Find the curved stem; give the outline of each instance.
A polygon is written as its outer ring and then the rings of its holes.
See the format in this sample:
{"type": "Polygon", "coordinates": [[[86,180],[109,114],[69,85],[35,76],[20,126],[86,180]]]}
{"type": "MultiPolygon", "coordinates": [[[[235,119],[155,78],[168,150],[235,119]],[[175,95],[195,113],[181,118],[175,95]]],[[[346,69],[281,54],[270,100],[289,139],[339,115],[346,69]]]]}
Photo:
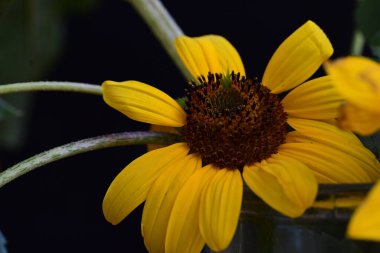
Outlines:
{"type": "Polygon", "coordinates": [[[174,46],[174,42],[175,38],[184,34],[183,32],[174,19],[159,0],[126,0],[131,4],[140,15],[146,23],[162,45],[184,76],[187,80],[191,80],[192,78],[190,74],[183,64],[178,55],[174,46]]]}
{"type": "Polygon", "coordinates": [[[65,158],[86,152],[106,148],[120,146],[144,144],[153,144],[168,145],[179,141],[180,136],[178,135],[163,133],[138,131],[136,132],[130,132],[116,133],[94,137],[66,144],[49,150],[36,155],[18,163],[11,167],[0,173],[0,188],[6,184],[26,173],[49,163],[65,158]]]}
{"type": "Polygon", "coordinates": [[[0,85],[0,95],[3,94],[14,93],[19,92],[42,91],[61,91],[74,92],[85,93],[95,95],[102,95],[102,90],[100,85],[87,84],[83,83],[68,82],[50,81],[39,81],[35,82],[28,82],[9,84],[0,85]]]}

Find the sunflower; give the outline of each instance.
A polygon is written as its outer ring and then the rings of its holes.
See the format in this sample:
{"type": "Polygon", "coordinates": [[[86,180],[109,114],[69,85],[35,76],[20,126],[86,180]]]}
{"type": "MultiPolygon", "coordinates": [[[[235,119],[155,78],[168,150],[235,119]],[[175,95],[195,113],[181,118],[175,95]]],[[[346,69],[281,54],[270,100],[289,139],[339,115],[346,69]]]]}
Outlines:
{"type": "MultiPolygon", "coordinates": [[[[355,56],[349,56],[340,58],[336,60],[328,62],[324,65],[327,72],[330,73],[336,87],[345,99],[345,103],[340,107],[339,126],[342,128],[354,131],[361,135],[369,135],[380,129],[380,64],[373,60],[365,57],[355,56]]],[[[379,210],[380,202],[380,180],[371,190],[365,200],[355,211],[348,225],[347,234],[350,238],[368,240],[380,241],[380,214],[379,210]]]]}
{"type": "Polygon", "coordinates": [[[247,78],[240,56],[234,47],[224,37],[212,35],[193,38],[182,36],[176,39],[175,46],[182,61],[194,78],[186,87],[183,106],[163,92],[149,85],[136,81],[117,82],[105,81],[102,85],[105,102],[134,120],[156,125],[176,128],[184,141],[151,151],[134,160],[121,171],[110,185],[103,202],[103,211],[107,220],[113,224],[119,223],[133,210],[145,201],[141,225],[145,245],[150,252],[199,252],[206,244],[214,251],[223,250],[230,244],[236,229],[242,204],[244,183],[270,206],[286,216],[297,217],[313,204],[317,193],[318,183],[358,183],[371,182],[379,177],[379,165],[373,156],[352,133],[340,130],[331,123],[338,114],[338,106],[342,100],[334,90],[329,77],[325,76],[305,82],[334,51],[324,32],[313,21],[308,21],[287,38],[274,53],[267,66],[262,80],[247,78]]]}
{"type": "Polygon", "coordinates": [[[353,56],[348,56],[330,62],[326,62],[324,66],[326,70],[331,76],[338,91],[344,98],[346,103],[341,106],[341,112],[339,116],[339,126],[344,129],[351,130],[362,135],[369,135],[380,129],[380,64],[375,61],[365,57],[353,56]]]}

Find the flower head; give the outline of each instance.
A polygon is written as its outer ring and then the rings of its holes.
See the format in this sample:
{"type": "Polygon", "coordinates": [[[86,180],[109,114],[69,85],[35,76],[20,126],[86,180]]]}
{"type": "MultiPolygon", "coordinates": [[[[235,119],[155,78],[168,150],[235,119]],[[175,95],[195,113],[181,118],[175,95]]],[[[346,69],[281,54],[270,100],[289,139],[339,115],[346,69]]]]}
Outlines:
{"type": "Polygon", "coordinates": [[[330,62],[326,62],[325,67],[326,71],[330,74],[338,91],[344,98],[346,102],[341,107],[341,112],[339,118],[339,126],[344,129],[351,130],[362,135],[369,135],[380,129],[380,64],[368,58],[362,57],[349,56],[330,62]]]}
{"type": "MultiPolygon", "coordinates": [[[[330,73],[336,87],[345,100],[340,109],[339,124],[340,128],[351,130],[363,135],[369,135],[380,129],[380,63],[365,57],[355,56],[349,56],[325,63],[326,72],[330,73]]],[[[378,182],[369,193],[365,200],[357,209],[351,219],[347,231],[347,235],[352,238],[356,239],[380,241],[380,214],[379,210],[380,202],[380,182],[378,182]]]]}
{"type": "Polygon", "coordinates": [[[177,128],[185,141],[151,151],[134,160],[114,179],[107,192],[103,204],[103,211],[107,220],[114,224],[118,223],[134,209],[145,201],[141,226],[145,244],[150,252],[199,252],[205,244],[215,251],[224,250],[231,241],[238,223],[242,200],[244,183],[256,194],[276,210],[290,217],[300,216],[311,206],[316,196],[318,183],[371,182],[379,177],[379,165],[374,157],[352,133],[340,130],[328,122],[338,116],[337,108],[342,99],[334,90],[329,77],[322,77],[305,82],[334,51],[326,36],[315,23],[308,21],[283,42],[272,57],[266,69],[262,80],[247,78],[243,64],[235,48],[221,36],[211,35],[194,38],[183,36],[178,38],[175,43],[179,55],[194,79],[187,87],[185,93],[186,107],[182,108],[175,100],[156,88],[136,81],[117,82],[107,81],[103,83],[104,99],[111,106],[133,119],[152,124],[177,128]],[[278,94],[288,92],[282,100],[278,94]]]}

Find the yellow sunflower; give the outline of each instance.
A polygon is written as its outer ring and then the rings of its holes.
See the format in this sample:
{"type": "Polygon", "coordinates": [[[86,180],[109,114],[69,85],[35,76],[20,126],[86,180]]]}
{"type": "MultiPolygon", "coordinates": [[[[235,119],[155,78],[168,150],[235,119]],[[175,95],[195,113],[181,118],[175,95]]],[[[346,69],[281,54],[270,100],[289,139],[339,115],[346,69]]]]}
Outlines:
{"type": "Polygon", "coordinates": [[[380,63],[365,57],[353,56],[347,56],[331,62],[326,62],[325,67],[326,71],[330,74],[338,91],[343,97],[345,99],[346,103],[341,106],[341,112],[339,116],[339,126],[344,129],[351,130],[362,135],[369,135],[380,129],[380,63]]]}
{"type": "MultiPolygon", "coordinates": [[[[356,132],[362,135],[367,135],[372,134],[380,129],[380,64],[373,60],[365,57],[355,56],[349,56],[325,63],[325,70],[330,73],[336,87],[345,99],[345,103],[341,107],[341,112],[339,118],[339,126],[356,132]]],[[[366,240],[380,241],[380,180],[370,192],[363,203],[358,207],[349,223],[347,231],[347,235],[352,238],[366,240]]]]}
{"type": "Polygon", "coordinates": [[[177,128],[184,141],[151,151],[137,158],[123,169],[110,185],[103,202],[103,211],[107,220],[113,224],[119,223],[133,210],[145,201],[141,225],[145,245],[149,252],[199,252],[206,244],[214,251],[224,250],[231,242],[238,223],[242,200],[244,183],[256,194],[276,210],[290,217],[300,216],[312,205],[317,193],[318,183],[357,183],[372,182],[379,177],[379,165],[374,157],[352,133],[343,131],[328,123],[338,115],[337,107],[342,100],[334,91],[330,78],[326,76],[305,82],[334,51],[325,34],[314,22],[308,21],[287,38],[275,52],[266,68],[262,81],[247,78],[240,56],[234,47],[222,36],[210,35],[193,38],[182,36],[175,41],[176,50],[195,81],[189,83],[185,91],[186,106],[182,107],[165,93],[149,85],[136,81],[117,82],[105,81],[102,86],[106,103],[135,120],[151,124],[177,128]],[[278,94],[288,92],[282,100],[278,94]]]}

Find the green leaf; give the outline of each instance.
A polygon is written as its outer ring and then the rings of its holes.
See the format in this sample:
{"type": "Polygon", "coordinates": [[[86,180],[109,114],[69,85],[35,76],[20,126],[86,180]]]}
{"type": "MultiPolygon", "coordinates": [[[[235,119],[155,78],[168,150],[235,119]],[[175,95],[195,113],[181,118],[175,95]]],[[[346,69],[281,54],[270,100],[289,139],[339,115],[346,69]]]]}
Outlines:
{"type": "Polygon", "coordinates": [[[355,16],[356,24],[357,28],[361,31],[365,39],[372,51],[375,57],[380,58],[380,0],[362,0],[357,2],[357,6],[355,16]]]}
{"type": "Polygon", "coordinates": [[[183,98],[177,98],[176,101],[184,110],[187,110],[188,109],[186,103],[187,98],[185,97],[181,97],[183,98]]]}

